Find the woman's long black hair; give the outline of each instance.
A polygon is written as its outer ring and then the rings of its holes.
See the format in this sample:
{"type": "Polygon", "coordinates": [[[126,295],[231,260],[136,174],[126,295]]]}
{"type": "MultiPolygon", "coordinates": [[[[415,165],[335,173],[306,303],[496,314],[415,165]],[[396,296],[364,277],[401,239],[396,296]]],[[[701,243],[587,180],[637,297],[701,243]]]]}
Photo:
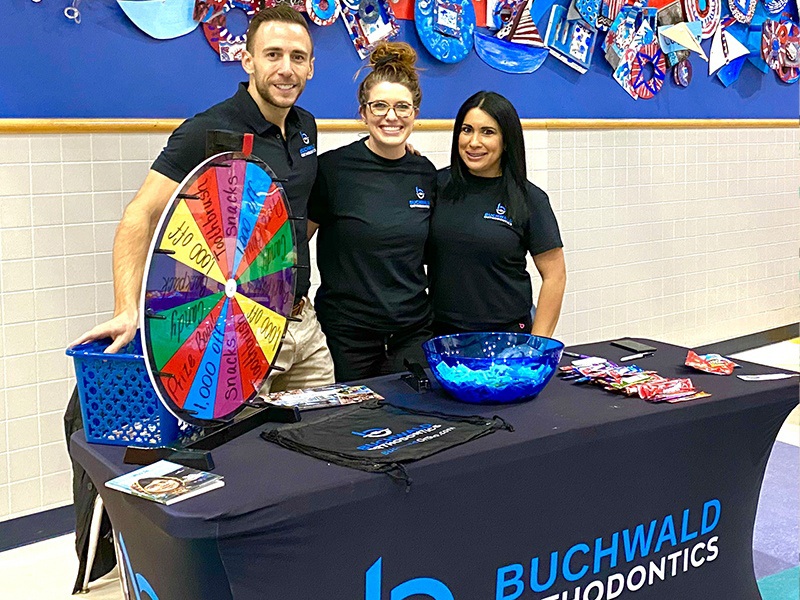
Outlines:
{"type": "Polygon", "coordinates": [[[504,146],[501,158],[501,170],[507,194],[508,213],[516,222],[527,218],[526,187],[527,186],[525,148],[522,127],[517,111],[508,99],[497,93],[489,91],[480,91],[467,99],[460,108],[455,119],[451,151],[451,176],[449,184],[443,193],[444,198],[453,201],[463,198],[469,185],[466,177],[469,171],[460,156],[458,146],[460,133],[467,113],[474,108],[480,108],[497,122],[503,137],[504,146]]]}

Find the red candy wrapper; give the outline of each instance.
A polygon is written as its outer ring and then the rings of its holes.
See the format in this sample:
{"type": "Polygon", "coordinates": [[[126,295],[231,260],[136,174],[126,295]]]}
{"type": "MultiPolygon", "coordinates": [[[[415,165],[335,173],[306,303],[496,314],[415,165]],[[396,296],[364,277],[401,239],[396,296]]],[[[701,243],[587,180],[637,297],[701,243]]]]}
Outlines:
{"type": "Polygon", "coordinates": [[[698,355],[690,349],[685,360],[685,365],[696,369],[702,371],[714,374],[724,375],[728,375],[732,374],[734,369],[737,365],[733,362],[717,354],[712,354],[698,355]]]}
{"type": "Polygon", "coordinates": [[[665,397],[675,397],[676,395],[696,391],[691,380],[687,378],[681,378],[679,379],[665,379],[661,381],[655,381],[644,383],[638,386],[638,392],[640,397],[647,400],[665,397]]]}
{"type": "Polygon", "coordinates": [[[664,378],[655,371],[647,371],[636,365],[621,366],[605,361],[589,364],[575,364],[580,362],[575,360],[572,365],[560,368],[560,375],[565,379],[571,379],[578,384],[588,383],[601,386],[604,390],[630,397],[638,396],[650,403],[671,402],[683,402],[711,395],[697,390],[689,378],[673,379],[664,378]]]}

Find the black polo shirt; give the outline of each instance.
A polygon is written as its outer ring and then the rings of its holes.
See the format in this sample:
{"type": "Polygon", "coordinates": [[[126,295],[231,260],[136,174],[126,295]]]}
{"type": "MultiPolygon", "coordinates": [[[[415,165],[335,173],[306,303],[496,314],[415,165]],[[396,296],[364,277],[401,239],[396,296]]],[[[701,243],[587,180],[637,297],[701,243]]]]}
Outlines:
{"type": "Polygon", "coordinates": [[[322,328],[352,327],[392,333],[430,318],[430,306],[426,291],[427,279],[424,269],[424,249],[429,229],[430,212],[436,188],[436,170],[428,159],[408,153],[403,158],[391,160],[380,157],[367,148],[365,141],[361,140],[322,155],[319,160],[319,172],[309,203],[309,219],[320,225],[317,242],[317,262],[322,282],[314,300],[322,328]]]}
{"type": "Polygon", "coordinates": [[[459,329],[480,331],[521,319],[528,314],[532,306],[532,287],[526,267],[527,254],[535,255],[563,246],[557,222],[546,193],[527,181],[526,199],[529,216],[520,223],[516,223],[508,216],[506,187],[503,178],[484,178],[467,175],[468,191],[464,197],[453,201],[443,198],[441,192],[450,181],[450,169],[443,169],[439,174],[439,197],[432,215],[429,245],[429,264],[430,290],[435,320],[459,329]]]}
{"type": "MultiPolygon", "coordinates": [[[[254,133],[253,154],[265,162],[282,182],[293,216],[302,218],[293,222],[299,265],[309,266],[309,255],[306,226],[307,202],[317,172],[317,130],[314,118],[310,113],[298,107],[291,108],[285,120],[285,140],[278,126],[266,120],[247,90],[247,83],[241,83],[234,96],[185,121],[171,135],[166,146],[152,165],[152,169],[177,182],[183,181],[186,175],[207,157],[207,131],[231,132],[235,135],[214,135],[213,153],[225,151],[241,151],[243,133],[254,133]]],[[[296,271],[296,300],[308,294],[310,284],[310,268],[301,268],[296,271]]]]}

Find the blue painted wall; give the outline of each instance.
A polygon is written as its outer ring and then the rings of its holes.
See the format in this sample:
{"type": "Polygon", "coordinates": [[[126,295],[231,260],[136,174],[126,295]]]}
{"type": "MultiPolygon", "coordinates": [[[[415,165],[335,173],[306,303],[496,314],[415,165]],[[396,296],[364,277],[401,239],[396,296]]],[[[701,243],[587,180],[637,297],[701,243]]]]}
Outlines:
{"type": "MultiPolygon", "coordinates": [[[[244,75],[239,64],[221,64],[199,29],[176,40],[160,41],[149,38],[130,22],[114,0],[81,0],[82,23],[76,24],[66,19],[62,11],[72,0],[3,0],[5,28],[0,47],[0,118],[185,118],[231,95],[244,75]]],[[[707,77],[705,63],[693,54],[694,80],[687,89],[679,88],[669,79],[655,99],[633,101],[612,78],[611,69],[597,49],[590,72],[582,76],[550,56],[538,71],[529,75],[507,75],[487,67],[474,52],[458,65],[443,65],[422,49],[412,22],[401,21],[401,37],[420,51],[424,99],[420,118],[452,118],[463,99],[481,89],[493,89],[511,98],[523,118],[798,118],[798,86],[782,84],[773,73],[763,74],[747,63],[739,80],[726,90],[716,78],[707,77]]],[[[340,20],[330,27],[311,26],[316,46],[316,74],[299,102],[320,118],[352,118],[356,117],[354,72],[362,65],[340,20]]]]}

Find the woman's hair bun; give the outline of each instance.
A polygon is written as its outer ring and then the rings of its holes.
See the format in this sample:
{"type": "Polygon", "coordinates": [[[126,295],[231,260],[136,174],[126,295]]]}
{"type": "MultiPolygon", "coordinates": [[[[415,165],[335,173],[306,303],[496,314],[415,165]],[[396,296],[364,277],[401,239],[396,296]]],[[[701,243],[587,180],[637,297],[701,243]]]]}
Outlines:
{"type": "MultiPolygon", "coordinates": [[[[370,73],[359,83],[358,96],[359,106],[363,106],[368,102],[371,89],[378,83],[385,82],[401,84],[411,91],[414,107],[420,107],[422,99],[422,92],[420,88],[418,71],[415,65],[417,60],[417,53],[411,46],[404,42],[390,42],[382,41],[377,44],[370,54],[369,59],[370,73]]],[[[361,69],[356,74],[357,79],[361,69]]]]}
{"type": "Polygon", "coordinates": [[[413,70],[417,59],[417,54],[413,48],[407,44],[402,42],[384,42],[378,43],[370,55],[370,66],[374,69],[379,69],[387,65],[391,65],[395,68],[413,70]]]}

